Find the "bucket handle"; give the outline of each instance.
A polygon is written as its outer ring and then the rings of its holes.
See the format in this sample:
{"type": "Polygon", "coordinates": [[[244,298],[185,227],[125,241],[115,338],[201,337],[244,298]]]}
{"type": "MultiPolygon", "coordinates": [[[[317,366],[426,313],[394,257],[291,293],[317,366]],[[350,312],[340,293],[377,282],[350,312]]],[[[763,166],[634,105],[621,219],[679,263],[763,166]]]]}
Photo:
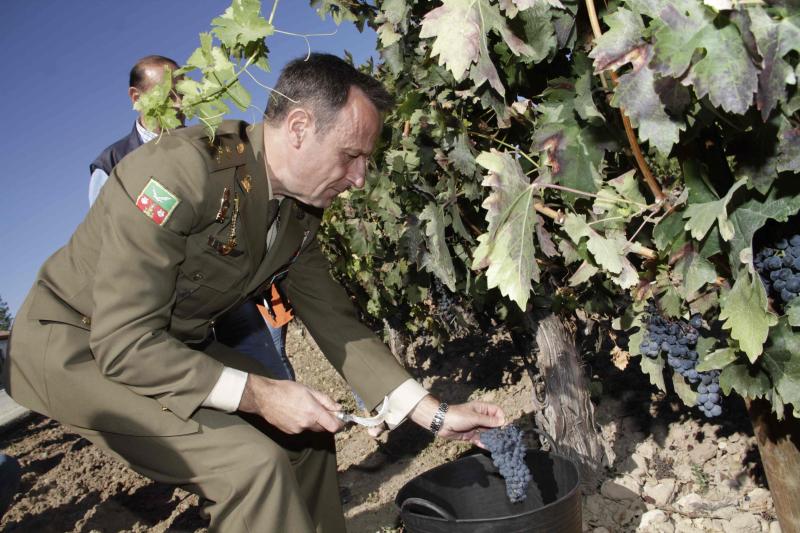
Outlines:
{"type": "Polygon", "coordinates": [[[530,429],[535,433],[545,438],[550,444],[553,452],[560,453],[557,445],[553,437],[543,430],[538,428],[534,427],[530,429]]]}
{"type": "Polygon", "coordinates": [[[455,516],[440,506],[423,498],[415,497],[411,497],[404,500],[400,507],[401,513],[407,505],[417,505],[432,511],[442,518],[448,521],[454,521],[456,520],[455,516]]]}

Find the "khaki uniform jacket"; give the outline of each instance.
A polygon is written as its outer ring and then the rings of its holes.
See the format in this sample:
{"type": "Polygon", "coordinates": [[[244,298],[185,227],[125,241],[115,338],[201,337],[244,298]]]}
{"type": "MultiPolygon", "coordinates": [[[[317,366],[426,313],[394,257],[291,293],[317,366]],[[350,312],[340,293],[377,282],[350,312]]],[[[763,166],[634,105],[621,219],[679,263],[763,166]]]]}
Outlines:
{"type": "Polygon", "coordinates": [[[275,274],[289,269],[281,287],[328,360],[370,406],[376,406],[387,393],[410,377],[369,329],[360,324],[346,292],[332,279],[315,237],[322,212],[289,198],[281,202],[277,238],[265,255],[267,234],[278,201],[270,202],[263,148],[263,126],[227,120],[211,142],[199,126],[172,132],[130,154],[116,166],[93,206],[68,243],[45,262],[30,293],[17,316],[11,337],[6,390],[21,404],[77,427],[137,435],[176,435],[197,431],[198,425],[191,419],[218,379],[225,365],[254,370],[231,350],[215,343],[192,346],[210,338],[215,318],[266,288],[275,274]],[[153,179],[179,202],[161,224],[137,207],[137,201],[153,179]],[[224,256],[209,242],[227,243],[234,223],[236,236],[234,252],[224,256]],[[227,188],[228,209],[220,207],[227,188]]]}

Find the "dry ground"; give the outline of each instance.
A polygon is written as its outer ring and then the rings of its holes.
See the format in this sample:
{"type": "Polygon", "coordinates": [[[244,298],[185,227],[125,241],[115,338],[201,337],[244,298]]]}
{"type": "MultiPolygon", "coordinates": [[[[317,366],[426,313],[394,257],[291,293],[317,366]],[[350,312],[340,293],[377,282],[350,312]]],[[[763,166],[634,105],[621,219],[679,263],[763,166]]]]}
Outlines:
{"type": "MultiPolygon", "coordinates": [[[[613,368],[600,371],[605,390],[598,404],[598,422],[614,445],[618,460],[609,470],[602,492],[584,498],[584,526],[587,531],[775,531],[771,499],[764,489],[758,455],[740,409],[734,404],[725,422],[709,423],[678,408],[670,399],[655,395],[635,368],[620,372],[613,368]],[[665,484],[672,489],[664,502],[665,484]]],[[[0,523],[3,532],[204,531],[206,525],[196,496],[143,478],[102,453],[86,441],[54,421],[37,415],[0,436],[0,448],[18,458],[24,470],[19,494],[0,523]]],[[[375,440],[361,427],[351,427],[337,435],[340,481],[350,533],[396,532],[402,528],[392,499],[402,485],[416,475],[471,450],[468,444],[433,440],[425,431],[407,424],[375,440]]],[[[499,403],[523,429],[530,427],[531,383],[522,360],[509,339],[499,335],[491,339],[478,337],[461,339],[447,347],[445,356],[425,347],[415,348],[407,362],[413,374],[438,395],[453,403],[481,397],[499,403]]],[[[348,407],[355,407],[349,388],[304,337],[301,328],[291,328],[287,345],[300,381],[328,393],[348,407]]]]}

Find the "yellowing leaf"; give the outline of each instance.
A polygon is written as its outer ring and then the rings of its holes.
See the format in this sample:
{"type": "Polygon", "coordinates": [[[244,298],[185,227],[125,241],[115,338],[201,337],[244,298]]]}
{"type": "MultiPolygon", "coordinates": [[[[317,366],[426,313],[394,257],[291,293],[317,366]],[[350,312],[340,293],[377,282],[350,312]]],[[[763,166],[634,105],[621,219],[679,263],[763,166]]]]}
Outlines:
{"type": "Polygon", "coordinates": [[[501,293],[516,302],[521,309],[525,310],[532,288],[531,280],[539,281],[539,270],[535,257],[534,237],[537,216],[533,206],[535,190],[512,155],[493,151],[480,153],[475,162],[490,171],[482,184],[491,188],[492,192],[483,203],[488,224],[487,232],[478,237],[478,247],[474,250],[472,269],[487,268],[487,283],[490,288],[497,287],[501,293]]]}
{"type": "Polygon", "coordinates": [[[446,285],[451,292],[456,292],[456,277],[451,255],[445,240],[445,216],[442,208],[430,202],[418,217],[426,222],[425,231],[427,251],[422,254],[422,266],[427,270],[437,276],[442,283],[446,285]]]}
{"type": "Polygon", "coordinates": [[[423,18],[419,38],[434,38],[430,55],[439,57],[439,64],[451,71],[456,81],[462,81],[472,65],[476,63],[478,69],[474,76],[477,86],[488,80],[498,92],[505,93],[495,68],[489,57],[489,51],[486,42],[486,36],[491,30],[500,35],[514,54],[533,54],[533,50],[510,30],[498,6],[486,0],[444,0],[441,6],[429,11],[423,18]]]}

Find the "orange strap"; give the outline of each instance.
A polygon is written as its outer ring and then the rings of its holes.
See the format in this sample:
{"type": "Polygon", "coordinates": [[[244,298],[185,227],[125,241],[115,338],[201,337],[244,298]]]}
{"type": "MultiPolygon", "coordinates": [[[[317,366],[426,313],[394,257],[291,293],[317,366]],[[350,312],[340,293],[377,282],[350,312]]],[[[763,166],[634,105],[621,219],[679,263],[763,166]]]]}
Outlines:
{"type": "Polygon", "coordinates": [[[274,283],[270,287],[269,308],[262,304],[257,304],[257,308],[265,320],[272,328],[276,329],[285,325],[294,318],[292,310],[283,300],[274,283]]]}

